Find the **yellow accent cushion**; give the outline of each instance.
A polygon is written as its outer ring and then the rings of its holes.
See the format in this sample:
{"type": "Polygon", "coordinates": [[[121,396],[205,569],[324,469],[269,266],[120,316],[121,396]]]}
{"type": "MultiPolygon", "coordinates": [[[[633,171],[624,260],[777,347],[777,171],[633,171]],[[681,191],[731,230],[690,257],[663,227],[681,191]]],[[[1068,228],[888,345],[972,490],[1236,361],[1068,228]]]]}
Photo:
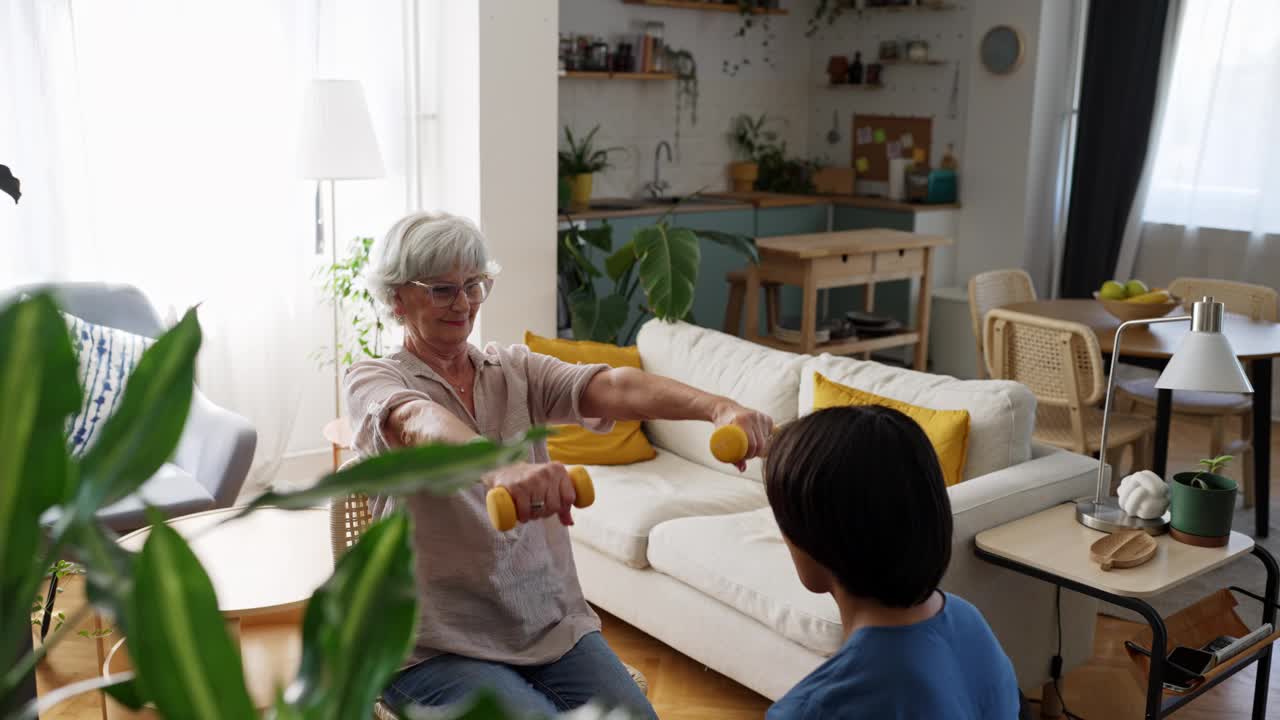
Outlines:
{"type": "MultiPolygon", "coordinates": [[[[556,434],[548,439],[549,456],[555,461],[568,464],[605,465],[621,465],[649,460],[655,457],[656,453],[644,434],[639,421],[619,421],[609,433],[597,434],[576,425],[553,425],[556,434]]],[[[627,367],[642,368],[639,352],[635,346],[623,347],[604,343],[545,338],[526,331],[524,341],[531,351],[551,356],[566,362],[578,364],[604,363],[614,367],[627,367]]]]}
{"type": "Polygon", "coordinates": [[[837,383],[815,372],[814,410],[832,407],[872,405],[885,406],[902,412],[920,425],[933,445],[941,467],[945,484],[949,487],[964,480],[963,472],[966,460],[970,418],[967,410],[938,410],[920,407],[837,383]]]}

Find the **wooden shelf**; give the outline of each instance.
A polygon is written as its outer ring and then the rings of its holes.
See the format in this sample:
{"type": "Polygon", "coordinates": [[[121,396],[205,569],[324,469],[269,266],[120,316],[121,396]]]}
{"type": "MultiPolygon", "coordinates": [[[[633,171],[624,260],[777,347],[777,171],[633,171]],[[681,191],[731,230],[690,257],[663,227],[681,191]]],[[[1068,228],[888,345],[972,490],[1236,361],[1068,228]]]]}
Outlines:
{"type": "MultiPolygon", "coordinates": [[[[836,340],[817,344],[813,353],[830,353],[834,355],[844,355],[912,345],[919,342],[919,333],[911,331],[875,338],[857,338],[836,340]]],[[[788,352],[803,352],[800,343],[788,343],[771,336],[759,336],[752,341],[788,352]]]]}
{"type": "Polygon", "coordinates": [[[616,73],[603,71],[567,71],[558,76],[562,78],[609,80],[673,80],[677,77],[674,73],[658,72],[620,72],[616,73]]]}
{"type": "Polygon", "coordinates": [[[858,10],[858,12],[888,12],[892,13],[911,12],[937,12],[948,11],[957,9],[957,5],[953,4],[946,4],[944,5],[920,5],[898,6],[870,7],[865,7],[858,10]]]}
{"type": "MultiPolygon", "coordinates": [[[[623,0],[624,4],[658,7],[720,12],[739,13],[739,6],[735,3],[727,4],[705,0],[623,0]]],[[[765,9],[753,8],[751,12],[755,15],[787,15],[789,11],[779,8],[765,9]]]]}
{"type": "Polygon", "coordinates": [[[882,60],[873,61],[888,66],[914,65],[925,66],[935,66],[948,64],[951,61],[945,60],[932,59],[923,61],[917,61],[902,59],[882,59],[882,60]]]}
{"type": "Polygon", "coordinates": [[[842,84],[827,84],[818,87],[836,90],[851,90],[874,91],[882,90],[885,86],[882,84],[868,84],[864,83],[856,84],[840,83],[842,84]]]}

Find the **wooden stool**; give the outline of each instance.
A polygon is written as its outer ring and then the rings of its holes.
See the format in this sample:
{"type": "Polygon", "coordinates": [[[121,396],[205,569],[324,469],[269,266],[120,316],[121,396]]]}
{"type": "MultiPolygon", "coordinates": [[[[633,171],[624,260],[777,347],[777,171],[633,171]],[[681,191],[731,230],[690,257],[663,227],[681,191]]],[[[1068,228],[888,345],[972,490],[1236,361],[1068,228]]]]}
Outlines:
{"type": "MultiPolygon", "coordinates": [[[[726,273],[726,280],[729,284],[730,292],[724,320],[724,333],[741,337],[741,326],[746,292],[745,288],[746,276],[745,270],[735,270],[726,273]]],[[[768,332],[771,336],[778,323],[778,316],[780,304],[780,283],[768,282],[761,285],[765,289],[768,332]]]]}

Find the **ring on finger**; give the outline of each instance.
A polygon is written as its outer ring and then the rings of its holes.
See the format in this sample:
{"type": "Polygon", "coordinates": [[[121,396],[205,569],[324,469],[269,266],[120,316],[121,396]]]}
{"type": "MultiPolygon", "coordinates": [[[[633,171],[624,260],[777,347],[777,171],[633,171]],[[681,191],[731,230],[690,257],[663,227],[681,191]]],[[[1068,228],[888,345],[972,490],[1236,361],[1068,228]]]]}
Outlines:
{"type": "Polygon", "coordinates": [[[545,502],[542,500],[535,500],[530,502],[530,509],[535,512],[543,510],[545,506],[545,502]]]}

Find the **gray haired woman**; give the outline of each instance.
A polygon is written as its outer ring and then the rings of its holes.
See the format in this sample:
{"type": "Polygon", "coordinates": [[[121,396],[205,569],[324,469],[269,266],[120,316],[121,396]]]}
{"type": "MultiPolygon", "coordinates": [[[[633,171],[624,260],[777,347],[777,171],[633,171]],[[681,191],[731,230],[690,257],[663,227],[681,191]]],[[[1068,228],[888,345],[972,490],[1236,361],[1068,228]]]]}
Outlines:
{"type": "MultiPolygon", "coordinates": [[[[594,700],[652,715],[652,708],[600,634],[600,621],[581,593],[568,534],[575,491],[562,464],[550,463],[545,443],[536,444],[527,461],[490,473],[482,483],[446,498],[423,493],[403,499],[413,519],[417,591],[422,609],[411,666],[399,673],[384,694],[394,704],[450,705],[482,687],[494,688],[511,708],[554,714],[594,700]],[[491,486],[506,486],[514,500],[520,525],[504,534],[489,523],[484,497],[491,486]]],[[[535,425],[572,422],[605,433],[616,420],[680,419],[739,425],[748,433],[750,457],[761,453],[772,431],[772,419],[734,402],[637,369],[568,364],[520,346],[477,348],[467,342],[480,306],[493,290],[498,269],[478,228],[466,219],[446,214],[417,213],[399,220],[374,247],[365,279],[370,289],[405,327],[404,346],[383,359],[359,361],[346,373],[345,390],[358,450],[365,455],[423,443],[464,443],[480,435],[496,441],[511,440],[535,425]]]]}

